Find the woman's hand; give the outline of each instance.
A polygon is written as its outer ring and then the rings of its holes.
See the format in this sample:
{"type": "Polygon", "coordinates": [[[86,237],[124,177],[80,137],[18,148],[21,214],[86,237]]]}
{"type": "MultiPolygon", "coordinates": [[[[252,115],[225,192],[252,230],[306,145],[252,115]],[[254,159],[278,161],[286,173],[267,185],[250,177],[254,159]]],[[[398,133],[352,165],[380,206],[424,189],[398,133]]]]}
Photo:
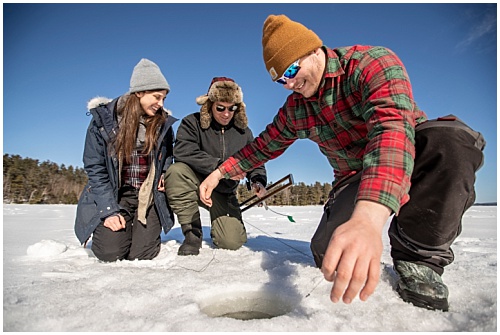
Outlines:
{"type": "Polygon", "coordinates": [[[120,214],[116,214],[106,218],[103,224],[106,227],[112,230],[113,231],[118,231],[125,228],[126,226],[126,221],[122,215],[120,214]]]}
{"type": "Polygon", "coordinates": [[[161,176],[157,187],[158,191],[163,192],[165,191],[164,182],[164,175],[162,174],[161,176]]]}

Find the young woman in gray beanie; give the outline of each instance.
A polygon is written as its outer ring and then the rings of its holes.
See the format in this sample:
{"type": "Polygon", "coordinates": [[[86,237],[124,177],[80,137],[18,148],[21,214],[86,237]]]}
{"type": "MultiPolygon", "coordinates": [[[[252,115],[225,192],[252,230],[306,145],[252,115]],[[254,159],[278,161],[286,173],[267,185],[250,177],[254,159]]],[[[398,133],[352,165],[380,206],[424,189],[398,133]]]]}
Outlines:
{"type": "Polygon", "coordinates": [[[163,107],[165,99],[170,90],[169,85],[158,66],[149,60],[143,58],[134,68],[131,78],[129,92],[113,100],[100,97],[92,99],[88,104],[89,113],[93,116],[87,131],[83,156],[84,168],[88,176],[88,183],[84,189],[79,200],[75,224],[75,232],[80,242],[85,245],[92,235],[92,251],[99,260],[106,261],[145,259],[151,259],[157,256],[160,250],[160,236],[162,227],[166,234],[174,224],[174,217],[164,193],[163,174],[172,162],[174,135],[172,125],[177,120],[163,107]]]}

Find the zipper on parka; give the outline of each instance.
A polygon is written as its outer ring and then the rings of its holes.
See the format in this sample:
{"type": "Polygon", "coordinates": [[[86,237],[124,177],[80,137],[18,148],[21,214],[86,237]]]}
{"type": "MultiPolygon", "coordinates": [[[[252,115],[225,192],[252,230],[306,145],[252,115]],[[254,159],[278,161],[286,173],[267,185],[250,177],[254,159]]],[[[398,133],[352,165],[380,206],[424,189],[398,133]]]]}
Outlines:
{"type": "Polygon", "coordinates": [[[225,161],[226,157],[225,159],[225,138],[224,133],[225,129],[223,126],[221,129],[221,137],[222,153],[222,158],[221,156],[222,161],[225,161]]]}

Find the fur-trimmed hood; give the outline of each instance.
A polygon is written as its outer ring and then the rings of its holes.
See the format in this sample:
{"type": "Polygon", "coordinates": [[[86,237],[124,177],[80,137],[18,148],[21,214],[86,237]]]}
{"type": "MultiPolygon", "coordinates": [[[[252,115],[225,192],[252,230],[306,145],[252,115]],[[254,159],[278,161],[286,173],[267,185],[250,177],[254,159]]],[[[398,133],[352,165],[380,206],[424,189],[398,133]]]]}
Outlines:
{"type": "Polygon", "coordinates": [[[200,124],[202,129],[208,129],[212,120],[212,106],[214,102],[224,102],[237,104],[240,106],[234,115],[233,120],[235,126],[243,130],[248,127],[248,121],[246,113],[246,106],[243,100],[243,93],[240,87],[235,83],[233,79],[225,77],[216,77],[213,78],[207,94],[200,96],[196,98],[196,104],[201,105],[200,112],[200,124]]]}
{"type": "Polygon", "coordinates": [[[87,102],[87,110],[91,111],[90,110],[97,107],[102,104],[106,104],[112,101],[113,100],[105,97],[98,96],[91,99],[87,102]]]}

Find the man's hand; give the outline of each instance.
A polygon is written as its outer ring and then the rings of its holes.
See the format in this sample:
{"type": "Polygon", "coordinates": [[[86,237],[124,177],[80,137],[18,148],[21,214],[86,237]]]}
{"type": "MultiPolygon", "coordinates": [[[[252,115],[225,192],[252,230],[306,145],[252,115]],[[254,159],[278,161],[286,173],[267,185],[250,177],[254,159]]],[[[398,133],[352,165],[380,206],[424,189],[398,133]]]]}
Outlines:
{"type": "Polygon", "coordinates": [[[106,227],[112,230],[113,231],[117,231],[125,228],[126,226],[126,221],[122,215],[120,214],[115,214],[117,215],[113,215],[106,218],[103,224],[106,227]]]}
{"type": "Polygon", "coordinates": [[[265,187],[259,182],[255,182],[257,183],[252,183],[252,189],[257,197],[260,198],[264,197],[267,193],[267,191],[265,187]]]}
{"type": "Polygon", "coordinates": [[[326,280],[333,283],[330,298],[334,303],[343,298],[344,303],[351,303],[359,291],[359,298],[363,301],[367,300],[374,291],[378,283],[380,274],[380,260],[383,249],[382,238],[382,230],[392,211],[385,206],[374,202],[359,200],[350,219],[335,230],[333,234],[323,260],[321,270],[326,280]]]}
{"type": "Polygon", "coordinates": [[[200,199],[203,203],[209,207],[213,206],[212,205],[212,201],[211,196],[212,192],[219,183],[220,179],[222,179],[223,176],[219,169],[217,168],[201,183],[199,187],[200,199]]]}

